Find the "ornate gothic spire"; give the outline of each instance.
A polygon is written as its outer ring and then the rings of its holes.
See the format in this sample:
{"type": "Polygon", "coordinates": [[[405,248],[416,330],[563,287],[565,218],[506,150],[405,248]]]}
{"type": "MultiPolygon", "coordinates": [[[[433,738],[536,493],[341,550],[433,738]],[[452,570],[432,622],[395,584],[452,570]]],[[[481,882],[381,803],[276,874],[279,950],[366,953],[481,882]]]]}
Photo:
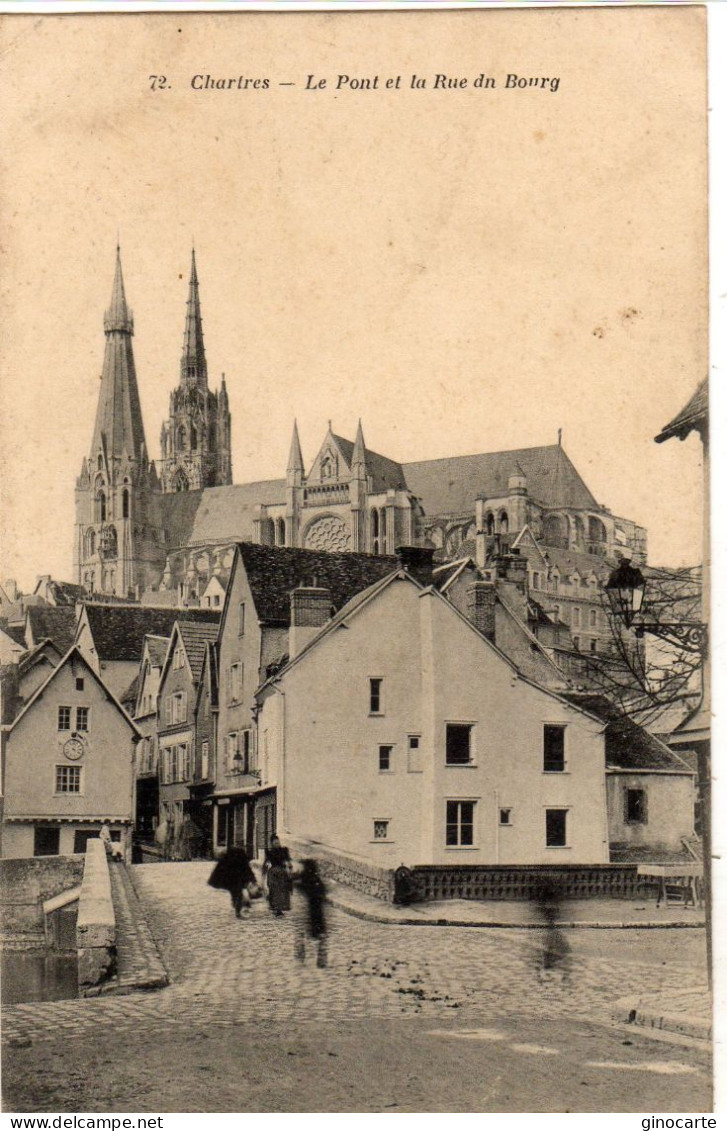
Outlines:
{"type": "Polygon", "coordinates": [[[352,456],[351,470],[358,469],[366,470],[366,452],[361,421],[359,418],[358,426],[352,456]]]}
{"type": "Polygon", "coordinates": [[[207,388],[207,367],[204,346],[195,253],[193,248],[192,256],[182,357],[180,370],[182,383],[195,384],[202,388],[207,388]]]}
{"type": "Polygon", "coordinates": [[[95,460],[101,451],[105,451],[105,459],[109,461],[120,458],[124,452],[133,460],[145,463],[146,446],[132,346],[133,318],[126,302],[121,265],[120,249],[117,245],[116,263],[111,302],[104,316],[104,329],[106,341],[100,391],[90,457],[95,460]]]}
{"type": "Polygon", "coordinates": [[[297,421],[294,421],[294,425],[287,470],[289,472],[304,472],[304,467],[302,454],[297,427],[297,421]]]}

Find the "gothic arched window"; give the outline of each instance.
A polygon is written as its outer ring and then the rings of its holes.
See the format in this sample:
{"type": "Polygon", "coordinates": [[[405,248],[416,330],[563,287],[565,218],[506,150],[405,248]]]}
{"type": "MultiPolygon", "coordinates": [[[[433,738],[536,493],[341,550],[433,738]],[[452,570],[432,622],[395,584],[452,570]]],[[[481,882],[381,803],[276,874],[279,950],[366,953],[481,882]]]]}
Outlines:
{"type": "Polygon", "coordinates": [[[210,449],[213,450],[215,446],[215,432],[214,425],[210,425],[208,435],[208,441],[210,449]]]}
{"type": "Polygon", "coordinates": [[[494,535],[495,531],[495,520],[494,516],[492,512],[488,512],[486,516],[485,522],[486,526],[486,531],[487,535],[494,535]]]}
{"type": "Polygon", "coordinates": [[[128,489],[124,488],[122,492],[122,516],[124,519],[128,519],[130,514],[130,497],[128,489]]]}
{"type": "Polygon", "coordinates": [[[386,523],[386,510],[381,507],[380,516],[380,550],[382,554],[386,554],[387,550],[386,538],[387,534],[386,523]]]}
{"type": "Polygon", "coordinates": [[[507,512],[504,510],[500,512],[499,518],[500,534],[507,534],[509,527],[509,521],[507,512]]]}
{"type": "Polygon", "coordinates": [[[179,469],[173,482],[174,490],[177,492],[181,492],[187,490],[189,485],[187,477],[182,469],[179,469]]]}
{"type": "Polygon", "coordinates": [[[198,442],[197,431],[195,427],[191,425],[190,432],[190,448],[192,451],[196,451],[198,442]]]}
{"type": "Polygon", "coordinates": [[[183,425],[180,425],[177,434],[177,442],[178,450],[182,451],[185,450],[186,442],[186,431],[183,425]]]}
{"type": "Polygon", "coordinates": [[[99,453],[98,458],[98,468],[100,471],[103,467],[103,457],[102,453],[99,453]]]}
{"type": "Polygon", "coordinates": [[[87,537],[87,556],[92,556],[95,552],[95,545],[96,541],[95,537],[95,533],[93,530],[89,530],[87,537]]]}
{"type": "Polygon", "coordinates": [[[281,517],[276,520],[276,544],[281,546],[285,545],[285,520],[281,517]]]}
{"type": "Polygon", "coordinates": [[[371,523],[372,549],[374,554],[379,554],[379,515],[378,511],[375,507],[371,513],[371,523]]]}
{"type": "Polygon", "coordinates": [[[588,537],[590,542],[606,542],[607,538],[606,528],[602,522],[597,518],[589,517],[588,522],[588,537]]]}
{"type": "Polygon", "coordinates": [[[101,522],[105,522],[107,517],[106,502],[106,496],[103,489],[98,489],[95,502],[96,504],[96,521],[101,522]]]}

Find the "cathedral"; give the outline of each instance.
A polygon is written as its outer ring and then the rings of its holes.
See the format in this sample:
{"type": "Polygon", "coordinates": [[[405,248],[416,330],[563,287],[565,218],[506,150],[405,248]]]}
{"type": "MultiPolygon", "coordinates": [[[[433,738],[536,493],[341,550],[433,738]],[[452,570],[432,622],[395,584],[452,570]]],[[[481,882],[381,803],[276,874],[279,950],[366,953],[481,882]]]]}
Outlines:
{"type": "Polygon", "coordinates": [[[100,391],[91,445],[76,483],[75,580],[91,594],[162,604],[198,604],[216,578],[223,589],[236,541],[312,549],[389,555],[402,545],[430,547],[442,563],[469,555],[483,567],[494,552],[522,546],[537,573],[565,551],[582,578],[627,551],[638,565],[646,562],[646,531],[631,521],[617,517],[595,500],[560,443],[539,447],[403,463],[367,449],[360,421],[353,441],[335,434],[330,423],[321,447],[307,471],[295,424],[284,478],[234,485],[232,481],[231,418],[224,373],[217,392],[209,388],[196,261],[193,250],[178,385],[170,394],[169,417],[161,426],[161,459],[150,459],[144,431],[132,343],[134,326],[124,289],[120,252],[117,248],[111,303],[104,316],[105,348],[100,391]]]}

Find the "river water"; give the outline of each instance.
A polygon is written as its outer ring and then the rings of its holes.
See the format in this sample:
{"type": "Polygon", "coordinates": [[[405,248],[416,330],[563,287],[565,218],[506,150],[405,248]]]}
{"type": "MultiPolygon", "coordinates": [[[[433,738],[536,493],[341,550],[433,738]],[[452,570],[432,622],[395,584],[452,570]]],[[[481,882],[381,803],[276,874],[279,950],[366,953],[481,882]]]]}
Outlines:
{"type": "Polygon", "coordinates": [[[2,1004],[14,1004],[75,998],[78,993],[77,970],[77,958],[75,954],[63,955],[41,951],[21,951],[5,950],[2,954],[1,978],[0,987],[2,1004]]]}

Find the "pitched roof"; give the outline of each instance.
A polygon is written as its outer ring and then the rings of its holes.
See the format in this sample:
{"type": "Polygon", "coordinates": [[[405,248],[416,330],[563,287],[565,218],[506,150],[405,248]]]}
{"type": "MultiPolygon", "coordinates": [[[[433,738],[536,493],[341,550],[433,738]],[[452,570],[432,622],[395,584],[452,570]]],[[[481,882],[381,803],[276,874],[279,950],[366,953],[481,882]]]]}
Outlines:
{"type": "Polygon", "coordinates": [[[84,605],[99,660],[124,661],[139,661],[143,650],[144,637],[149,635],[160,636],[171,636],[172,630],[181,613],[184,619],[218,625],[221,611],[210,609],[196,609],[160,608],[148,606],[110,605],[88,603],[84,605]]]}
{"type": "Polygon", "coordinates": [[[57,658],[56,662],[62,658],[63,653],[53,641],[49,639],[45,639],[40,641],[31,649],[25,652],[20,658],[18,665],[18,669],[21,674],[28,670],[43,660],[49,658],[47,654],[50,648],[56,653],[57,658]]]}
{"type": "MultiPolygon", "coordinates": [[[[372,480],[371,487],[372,493],[380,493],[390,489],[406,489],[407,483],[403,468],[401,464],[365,447],[365,464],[368,477],[372,480]]],[[[333,438],[338,445],[349,467],[352,467],[355,443],[337,435],[332,434],[333,438]]]]}
{"type": "Polygon", "coordinates": [[[698,430],[705,425],[708,419],[709,409],[709,395],[708,382],[706,378],[698,387],[693,395],[681,411],[662,430],[655,438],[656,443],[660,443],[672,437],[677,437],[682,441],[694,429],[698,430]]]}
{"type": "Polygon", "coordinates": [[[597,693],[564,691],[561,697],[605,722],[605,746],[607,767],[629,770],[670,770],[675,772],[690,773],[689,767],[663,743],[620,712],[618,708],[604,696],[597,693]]]}
{"type": "Polygon", "coordinates": [[[547,507],[570,507],[599,511],[599,506],[561,446],[551,445],[509,451],[454,457],[403,464],[402,468],[410,491],[421,499],[426,515],[474,513],[476,497],[497,498],[507,495],[509,478],[517,463],[526,477],[529,496],[547,507]]]}
{"type": "MultiPolygon", "coordinates": [[[[543,545],[542,551],[551,568],[556,568],[561,576],[569,576],[577,571],[581,577],[594,573],[598,578],[610,574],[612,567],[603,558],[582,552],[543,545]]],[[[524,549],[523,557],[527,555],[527,548],[524,549]]]]}
{"type": "Polygon", "coordinates": [[[232,543],[253,538],[255,512],[258,505],[272,505],[285,503],[286,479],[279,479],[229,486],[209,488],[199,491],[170,493],[161,497],[162,524],[167,532],[169,546],[176,547],[228,541],[232,543]]]}
{"type": "Polygon", "coordinates": [[[32,605],[28,607],[26,615],[28,624],[32,634],[32,639],[38,643],[42,640],[49,639],[57,646],[63,655],[74,642],[77,617],[75,607],[63,606],[32,605]]]}
{"type": "Polygon", "coordinates": [[[24,649],[26,648],[25,634],[22,626],[16,625],[10,625],[7,618],[0,618],[0,630],[4,632],[7,636],[24,649]]]}
{"type": "Polygon", "coordinates": [[[161,667],[163,665],[169,642],[169,637],[160,636],[152,634],[146,634],[145,638],[150,660],[153,666],[161,667]]]}
{"type": "Polygon", "coordinates": [[[14,720],[10,729],[13,730],[38,699],[43,695],[46,689],[68,662],[72,660],[82,665],[103,691],[107,700],[117,709],[134,733],[140,735],[138,728],[120,702],[107,687],[100,675],[96,672],[77,646],[73,645],[65,654],[56,667],[51,670],[47,677],[34,692],[31,697],[14,720]]]}
{"type": "Polygon", "coordinates": [[[315,576],[317,586],[330,590],[333,607],[338,609],[358,593],[397,568],[396,558],[353,553],[332,553],[283,547],[273,547],[244,542],[237,547],[244,565],[258,616],[261,621],[287,626],[290,622],[290,592],[302,584],[310,584],[315,576]]]}
{"type": "Polygon", "coordinates": [[[36,595],[41,587],[45,586],[52,597],[53,604],[57,606],[66,605],[75,605],[77,601],[83,600],[87,595],[87,590],[83,585],[60,581],[56,581],[51,578],[45,581],[39,580],[34,591],[36,595]]]}
{"type": "Polygon", "coordinates": [[[132,714],[135,707],[138,693],[139,683],[139,673],[137,673],[132,681],[123,694],[118,698],[123,706],[129,705],[132,707],[128,714],[132,714]]]}
{"type": "Polygon", "coordinates": [[[183,641],[193,680],[195,684],[200,680],[207,644],[216,641],[218,633],[218,624],[209,624],[180,619],[177,623],[179,634],[183,641]]]}

